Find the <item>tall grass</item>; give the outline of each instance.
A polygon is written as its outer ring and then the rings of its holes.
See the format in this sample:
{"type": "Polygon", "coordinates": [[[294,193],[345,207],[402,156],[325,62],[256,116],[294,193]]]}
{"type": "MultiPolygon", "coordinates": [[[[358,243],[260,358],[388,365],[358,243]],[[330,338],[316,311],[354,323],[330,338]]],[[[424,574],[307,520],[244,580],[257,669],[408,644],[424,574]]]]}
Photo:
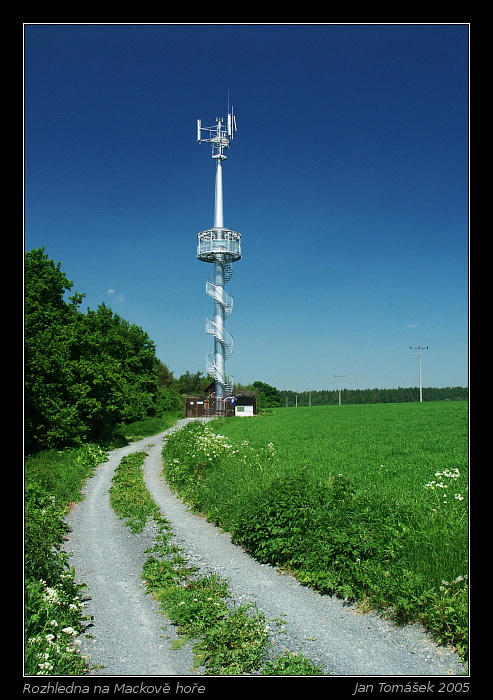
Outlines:
{"type": "Polygon", "coordinates": [[[378,610],[401,623],[419,620],[443,642],[453,644],[465,656],[467,648],[467,572],[468,568],[467,515],[467,402],[446,403],[336,406],[280,409],[270,415],[192,424],[169,438],[164,449],[166,478],[181,495],[210,519],[231,532],[234,539],[259,559],[288,569],[304,583],[324,593],[336,594],[378,610]]]}
{"type": "Polygon", "coordinates": [[[75,583],[75,572],[69,564],[69,555],[61,549],[68,528],[64,519],[70,504],[80,500],[82,485],[97,465],[105,459],[105,454],[98,446],[88,445],[77,449],[44,452],[27,459],[25,466],[25,551],[24,555],[25,571],[25,675],[82,675],[87,669],[86,661],[79,652],[76,638],[83,628],[83,603],[81,598],[82,586],[75,583]]]}

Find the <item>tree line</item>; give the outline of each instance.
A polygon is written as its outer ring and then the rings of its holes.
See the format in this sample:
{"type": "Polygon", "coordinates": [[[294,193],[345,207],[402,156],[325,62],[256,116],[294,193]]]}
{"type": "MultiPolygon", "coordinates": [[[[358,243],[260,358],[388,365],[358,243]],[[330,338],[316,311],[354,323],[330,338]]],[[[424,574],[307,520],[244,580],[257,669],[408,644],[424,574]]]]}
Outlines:
{"type": "MultiPolygon", "coordinates": [[[[399,403],[410,402],[416,402],[420,400],[420,387],[413,387],[382,389],[375,388],[371,389],[341,389],[341,404],[399,403]]],[[[280,406],[309,406],[332,405],[339,403],[339,390],[318,390],[301,392],[285,391],[280,390],[280,406]]],[[[447,387],[443,388],[423,387],[423,401],[452,401],[468,399],[468,387],[447,387]]]]}
{"type": "MultiPolygon", "coordinates": [[[[25,253],[25,319],[24,323],[25,361],[25,447],[28,454],[47,449],[54,449],[90,442],[101,444],[109,443],[120,427],[135,421],[172,411],[183,412],[185,395],[203,395],[212,378],[200,372],[186,372],[177,379],[167,366],[157,358],[155,344],[143,329],[125,320],[103,303],[95,310],[81,311],[81,305],[85,295],[76,292],[68,296],[74,285],[61,270],[61,264],[49,259],[42,248],[25,253]]],[[[295,405],[298,395],[298,405],[323,405],[338,402],[338,392],[322,391],[300,394],[279,390],[263,382],[257,381],[250,385],[237,385],[236,390],[247,389],[257,391],[259,408],[295,405]]],[[[386,401],[415,401],[417,389],[342,391],[343,403],[372,403],[386,401]]],[[[424,400],[435,400],[467,398],[467,389],[424,390],[424,400]]]]}

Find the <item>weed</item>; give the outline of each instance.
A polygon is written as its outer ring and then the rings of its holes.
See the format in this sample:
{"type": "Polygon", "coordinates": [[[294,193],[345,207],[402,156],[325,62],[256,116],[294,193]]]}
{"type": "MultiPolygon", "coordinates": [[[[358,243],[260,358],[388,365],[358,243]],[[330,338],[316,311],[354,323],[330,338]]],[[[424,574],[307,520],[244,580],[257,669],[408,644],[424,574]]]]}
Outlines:
{"type": "Polygon", "coordinates": [[[288,651],[286,651],[274,660],[266,663],[261,672],[262,675],[270,675],[281,676],[285,675],[292,676],[305,676],[303,675],[317,676],[324,675],[323,670],[302,654],[288,651]]]}
{"type": "Polygon", "coordinates": [[[222,617],[205,631],[202,639],[194,647],[195,654],[201,665],[205,665],[207,675],[238,675],[249,674],[259,669],[269,642],[269,636],[264,614],[256,610],[250,614],[253,607],[250,603],[235,608],[226,616],[222,617]]]}

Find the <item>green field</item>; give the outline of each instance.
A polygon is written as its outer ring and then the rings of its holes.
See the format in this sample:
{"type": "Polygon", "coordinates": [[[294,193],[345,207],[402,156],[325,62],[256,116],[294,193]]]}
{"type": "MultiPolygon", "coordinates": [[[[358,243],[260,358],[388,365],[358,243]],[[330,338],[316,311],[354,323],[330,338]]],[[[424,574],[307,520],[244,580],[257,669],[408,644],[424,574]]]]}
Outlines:
{"type": "Polygon", "coordinates": [[[236,441],[248,440],[251,446],[261,448],[271,441],[285,472],[306,467],[313,475],[322,478],[341,473],[353,480],[357,490],[365,490],[379,494],[387,493],[390,498],[407,502],[421,499],[423,485],[433,479],[436,471],[458,468],[461,473],[460,484],[464,488],[467,484],[468,446],[468,402],[448,402],[305,407],[275,410],[272,415],[262,416],[250,420],[241,418],[221,422],[220,432],[236,441]]]}
{"type": "Polygon", "coordinates": [[[166,479],[178,493],[215,523],[231,532],[234,540],[259,559],[290,571],[302,582],[322,592],[357,601],[362,609],[376,609],[402,623],[418,620],[435,633],[438,640],[453,644],[465,656],[467,645],[468,499],[468,402],[443,402],[283,408],[258,417],[220,420],[205,424],[196,422],[169,437],[164,450],[166,479]]]}

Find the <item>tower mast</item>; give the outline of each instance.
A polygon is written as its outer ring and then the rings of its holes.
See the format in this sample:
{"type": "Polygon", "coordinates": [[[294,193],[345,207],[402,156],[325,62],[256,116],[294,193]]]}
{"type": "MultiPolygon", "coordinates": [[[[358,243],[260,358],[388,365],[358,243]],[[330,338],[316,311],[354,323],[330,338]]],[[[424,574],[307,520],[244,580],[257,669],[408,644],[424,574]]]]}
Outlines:
{"type": "Polygon", "coordinates": [[[233,299],[223,288],[232,276],[232,263],[241,258],[241,234],[224,227],[222,164],[227,157],[224,152],[228,148],[236,130],[236,121],[232,111],[228,116],[226,126],[219,117],[214,127],[202,127],[201,120],[197,120],[197,142],[209,142],[212,148],[212,158],[216,161],[214,223],[213,228],[198,233],[197,259],[214,264],[214,272],[206,283],[206,293],[214,299],[214,313],[206,320],[206,332],[214,336],[214,351],[206,357],[206,372],[215,379],[215,395],[217,403],[217,409],[221,411],[220,401],[232,393],[233,387],[232,379],[226,375],[225,362],[233,351],[233,339],[225,327],[225,320],[232,313],[233,299]],[[208,137],[203,137],[202,132],[207,132],[208,137]]]}

